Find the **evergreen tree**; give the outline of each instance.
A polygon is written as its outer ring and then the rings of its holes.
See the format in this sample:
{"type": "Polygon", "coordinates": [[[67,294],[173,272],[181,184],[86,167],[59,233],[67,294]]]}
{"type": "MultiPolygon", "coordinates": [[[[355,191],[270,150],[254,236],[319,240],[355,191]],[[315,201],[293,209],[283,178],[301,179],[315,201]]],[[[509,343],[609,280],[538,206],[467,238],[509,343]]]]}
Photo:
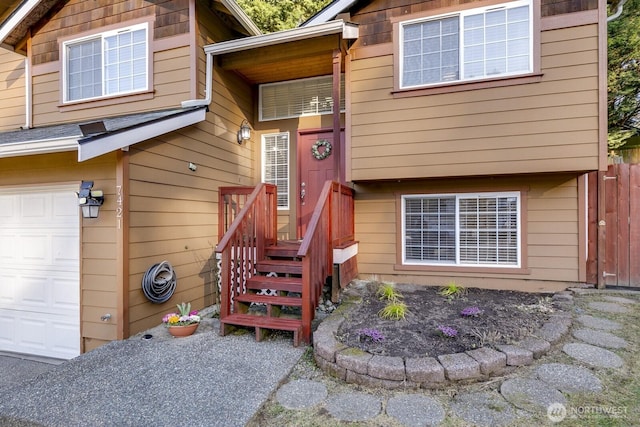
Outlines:
{"type": "Polygon", "coordinates": [[[630,136],[637,134],[640,127],[640,0],[629,0],[625,3],[623,14],[616,19],[608,23],[608,103],[609,149],[614,149],[618,147],[630,136]]]}
{"type": "Polygon", "coordinates": [[[294,28],[298,26],[332,1],[330,0],[236,0],[238,4],[264,33],[268,33],[288,29],[294,28]]]}

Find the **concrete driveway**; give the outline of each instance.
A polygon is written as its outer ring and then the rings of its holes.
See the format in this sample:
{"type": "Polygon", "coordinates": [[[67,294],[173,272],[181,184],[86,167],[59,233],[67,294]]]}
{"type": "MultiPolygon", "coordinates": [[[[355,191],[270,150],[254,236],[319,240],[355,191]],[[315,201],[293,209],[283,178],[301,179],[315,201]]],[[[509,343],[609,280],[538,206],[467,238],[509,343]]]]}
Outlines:
{"type": "Polygon", "coordinates": [[[277,336],[259,343],[254,340],[253,334],[218,336],[218,319],[203,319],[198,331],[190,337],[172,338],[162,325],[147,332],[154,336],[146,341],[139,335],[123,341],[115,341],[69,361],[56,365],[43,364],[37,361],[0,357],[0,367],[3,373],[0,385],[0,426],[173,426],[180,425],[203,426],[244,426],[295,365],[306,347],[294,348],[291,338],[277,336]]]}

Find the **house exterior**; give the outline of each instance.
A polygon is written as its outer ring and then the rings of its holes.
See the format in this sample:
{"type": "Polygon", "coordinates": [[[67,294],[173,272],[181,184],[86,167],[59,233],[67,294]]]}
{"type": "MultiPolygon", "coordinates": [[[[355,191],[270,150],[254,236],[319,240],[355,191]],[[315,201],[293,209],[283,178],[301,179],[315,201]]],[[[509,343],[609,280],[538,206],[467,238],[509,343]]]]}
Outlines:
{"type": "MultiPolygon", "coordinates": [[[[465,286],[533,291],[555,291],[594,278],[587,275],[588,227],[587,172],[606,170],[606,7],[604,2],[539,0],[513,1],[378,1],[336,0],[295,30],[204,46],[220,68],[236,73],[256,89],[254,128],[261,141],[261,180],[278,185],[279,227],[280,238],[299,238],[307,248],[306,218],[320,213],[307,205],[318,198],[320,182],[331,177],[354,188],[354,215],[354,242],[334,255],[334,265],[355,258],[359,277],[438,286],[454,281],[465,286]]],[[[231,255],[218,248],[223,259],[223,289],[230,289],[226,305],[230,325],[247,325],[244,302],[259,300],[242,294],[241,263],[261,266],[261,253],[252,260],[248,250],[231,255]]],[[[303,288],[317,289],[317,282],[306,283],[303,272],[303,288]]],[[[302,340],[309,340],[309,325],[303,325],[302,340]]],[[[251,280],[248,287],[259,287],[251,280]]]]}
{"type": "Polygon", "coordinates": [[[404,282],[439,284],[454,280],[465,285],[534,291],[555,290],[585,280],[586,233],[585,172],[606,169],[606,5],[600,2],[542,0],[526,2],[427,2],[353,1],[335,2],[305,24],[310,26],[339,15],[359,24],[360,38],[350,47],[346,75],[346,180],[356,188],[355,219],[359,272],[404,282]]]}
{"type": "Polygon", "coordinates": [[[260,33],[233,1],[70,1],[5,1],[0,12],[0,208],[1,269],[0,306],[0,350],[68,359],[112,340],[122,339],[160,323],[162,316],[183,301],[191,301],[195,309],[214,304],[212,249],[217,242],[217,188],[222,185],[254,185],[256,173],[251,142],[238,146],[235,135],[243,120],[252,116],[251,91],[241,86],[232,92],[237,77],[215,70],[216,94],[207,93],[208,70],[203,45],[260,33]],[[151,303],[140,289],[143,276],[151,266],[168,260],[178,280],[172,299],[162,304],[151,303]],[[102,190],[105,198],[97,219],[81,218],[77,195],[82,181],[94,181],[93,190],[102,190]]]}
{"type": "MultiPolygon", "coordinates": [[[[167,2],[124,2],[81,11],[90,2],[68,1],[41,14],[36,7],[24,17],[19,38],[2,35],[2,106],[0,144],[0,202],[5,216],[23,222],[21,234],[10,228],[6,235],[26,237],[31,213],[5,207],[58,194],[70,217],[64,245],[79,255],[68,275],[78,277],[76,306],[80,346],[76,353],[157,325],[161,316],[177,302],[190,300],[198,308],[215,302],[214,248],[235,217],[219,214],[218,198],[230,187],[254,187],[261,182],[275,185],[276,234],[279,240],[302,240],[317,218],[317,204],[327,180],[339,181],[353,189],[353,205],[344,205],[344,217],[353,218],[354,240],[333,249],[333,263],[363,277],[431,285],[455,281],[466,286],[551,292],[586,280],[587,224],[586,173],[606,169],[606,8],[595,0],[372,1],[335,1],[296,29],[261,36],[232,1],[183,1],[167,2]],[[146,85],[117,95],[82,96],[85,82],[72,86],[68,53],[78,43],[145,30],[149,56],[146,85]],[[175,296],[165,304],[150,304],[139,287],[147,269],[165,259],[171,262],[179,278],[175,296]],[[98,219],[78,218],[76,197],[68,194],[88,179],[106,194],[98,219]],[[78,124],[101,122],[107,129],[78,136],[78,124]],[[236,135],[242,123],[252,130],[248,141],[236,135]],[[59,129],[68,124],[75,126],[73,135],[59,129]],[[54,143],[50,141],[55,130],[65,135],[54,143]]],[[[20,251],[3,250],[2,267],[21,264],[20,251]]],[[[18,337],[0,337],[0,349],[13,348],[18,337]]],[[[251,249],[235,254],[250,259],[251,249]]],[[[235,213],[235,200],[224,205],[235,213]]],[[[4,297],[0,302],[14,304],[16,299],[4,297]]],[[[64,308],[50,317],[64,317],[64,308]]]]}

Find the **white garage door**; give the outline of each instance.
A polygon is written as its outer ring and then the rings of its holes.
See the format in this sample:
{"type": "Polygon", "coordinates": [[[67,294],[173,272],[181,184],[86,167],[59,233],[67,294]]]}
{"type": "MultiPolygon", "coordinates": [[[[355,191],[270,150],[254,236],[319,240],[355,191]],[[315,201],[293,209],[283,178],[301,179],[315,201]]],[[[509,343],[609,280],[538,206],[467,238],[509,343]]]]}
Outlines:
{"type": "Polygon", "coordinates": [[[79,212],[76,194],[77,186],[66,186],[17,188],[0,188],[0,350],[67,359],[77,356],[80,352],[79,275],[79,212]]]}

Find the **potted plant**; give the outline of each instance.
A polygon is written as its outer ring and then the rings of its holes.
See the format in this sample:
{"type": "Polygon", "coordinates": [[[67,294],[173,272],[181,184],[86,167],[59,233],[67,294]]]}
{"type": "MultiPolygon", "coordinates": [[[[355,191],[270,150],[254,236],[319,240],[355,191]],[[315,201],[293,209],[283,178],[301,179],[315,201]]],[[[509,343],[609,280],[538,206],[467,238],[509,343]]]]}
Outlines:
{"type": "Polygon", "coordinates": [[[167,327],[170,334],[176,337],[188,336],[194,333],[198,326],[201,320],[197,310],[191,311],[191,303],[182,303],[177,305],[178,313],[173,312],[165,315],[162,320],[167,327]]]}

